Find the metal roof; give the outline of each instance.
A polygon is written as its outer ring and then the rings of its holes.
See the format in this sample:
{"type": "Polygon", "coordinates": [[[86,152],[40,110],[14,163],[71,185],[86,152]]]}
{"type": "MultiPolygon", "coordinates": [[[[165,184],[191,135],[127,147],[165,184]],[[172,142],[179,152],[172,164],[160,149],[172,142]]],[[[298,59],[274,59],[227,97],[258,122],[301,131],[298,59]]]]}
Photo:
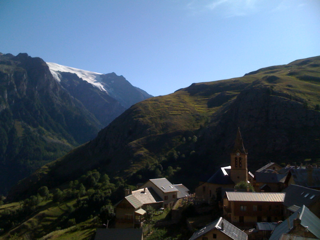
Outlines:
{"type": "MultiPolygon", "coordinates": [[[[256,169],[256,174],[258,172],[262,172],[272,166],[275,165],[279,167],[281,167],[279,165],[273,162],[271,162],[269,163],[257,170],[256,169]]],[[[272,169],[273,171],[275,170],[273,169],[272,169]]]]}
{"type": "Polygon", "coordinates": [[[147,212],[143,209],[141,208],[137,210],[134,212],[140,215],[143,215],[147,212]]]}
{"type": "Polygon", "coordinates": [[[151,187],[149,188],[146,187],[146,188],[139,189],[134,191],[132,191],[132,195],[139,201],[143,204],[150,204],[160,202],[162,202],[162,200],[158,195],[151,187]]]}
{"type": "Polygon", "coordinates": [[[229,201],[234,201],[253,202],[282,202],[284,201],[285,193],[278,193],[270,192],[272,193],[260,192],[226,192],[226,196],[229,201]]]}
{"type": "Polygon", "coordinates": [[[277,223],[275,222],[257,222],[257,230],[264,231],[273,231],[277,225],[277,223]]]}
{"type": "Polygon", "coordinates": [[[315,235],[318,238],[320,238],[320,227],[319,229],[320,223],[320,219],[314,214],[305,206],[303,204],[303,207],[302,207],[294,213],[287,219],[277,226],[273,232],[270,238],[270,240],[279,240],[283,234],[289,233],[292,229],[293,227],[293,223],[294,219],[299,218],[301,221],[301,226],[308,228],[308,231],[315,235]]]}
{"type": "Polygon", "coordinates": [[[320,201],[320,191],[297,185],[293,184],[287,187],[284,191],[286,194],[285,200],[284,201],[284,205],[287,207],[291,207],[292,205],[296,205],[300,207],[303,205],[305,205],[308,207],[314,203],[318,201],[320,201]]]}
{"type": "Polygon", "coordinates": [[[191,238],[188,240],[192,240],[199,239],[200,237],[213,230],[216,229],[223,233],[232,239],[242,240],[246,240],[248,239],[248,235],[232,224],[226,220],[224,218],[220,217],[213,222],[209,224],[203,228],[193,234],[191,238]]]}
{"type": "Polygon", "coordinates": [[[178,189],[178,191],[177,198],[181,198],[189,196],[189,189],[182,184],[174,184],[173,186],[178,189]]]}
{"type": "Polygon", "coordinates": [[[301,206],[293,205],[287,208],[287,209],[292,212],[296,212],[300,207],[301,206]]]}
{"type": "Polygon", "coordinates": [[[143,235],[142,228],[130,228],[122,229],[111,228],[109,229],[98,229],[96,230],[96,234],[94,240],[120,240],[118,239],[125,240],[141,240],[143,239],[143,235]]]}
{"type": "Polygon", "coordinates": [[[136,209],[140,208],[143,204],[135,197],[133,195],[129,195],[124,198],[136,209]]]}
{"type": "Polygon", "coordinates": [[[178,189],[174,187],[172,183],[171,183],[165,178],[158,178],[156,179],[149,179],[149,181],[150,181],[155,185],[163,192],[165,193],[170,192],[174,192],[178,191],[178,189]]]}

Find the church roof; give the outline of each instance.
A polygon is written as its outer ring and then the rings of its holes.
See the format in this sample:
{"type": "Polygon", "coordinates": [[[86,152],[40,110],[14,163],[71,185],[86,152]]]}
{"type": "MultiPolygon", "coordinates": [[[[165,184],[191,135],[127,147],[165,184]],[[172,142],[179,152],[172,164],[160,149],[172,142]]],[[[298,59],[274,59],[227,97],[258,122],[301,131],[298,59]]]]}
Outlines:
{"type": "Polygon", "coordinates": [[[222,167],[210,177],[207,181],[208,183],[219,184],[233,184],[235,183],[231,180],[230,175],[231,166],[225,166],[227,167],[222,167]]]}
{"type": "Polygon", "coordinates": [[[242,138],[240,130],[240,128],[238,128],[237,134],[234,147],[233,146],[232,153],[234,153],[239,152],[247,154],[247,152],[245,148],[244,147],[242,138]]]}

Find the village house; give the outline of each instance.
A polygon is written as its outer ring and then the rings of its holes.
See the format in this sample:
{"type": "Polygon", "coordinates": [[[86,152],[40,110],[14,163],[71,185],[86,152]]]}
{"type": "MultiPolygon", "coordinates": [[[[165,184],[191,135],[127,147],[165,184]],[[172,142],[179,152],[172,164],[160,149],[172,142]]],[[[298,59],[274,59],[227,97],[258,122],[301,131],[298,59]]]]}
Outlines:
{"type": "Polygon", "coordinates": [[[220,200],[221,196],[222,189],[234,188],[235,185],[240,182],[244,182],[248,183],[253,182],[254,176],[252,173],[248,172],[247,161],[247,151],[244,147],[243,142],[241,135],[240,129],[238,128],[235,144],[230,154],[231,161],[231,165],[229,166],[222,167],[210,177],[206,180],[201,182],[195,190],[196,197],[210,203],[211,201],[216,199],[220,200]]]}
{"type": "Polygon", "coordinates": [[[169,182],[166,178],[159,178],[155,179],[150,179],[144,184],[140,187],[141,189],[146,188],[152,188],[158,195],[163,201],[163,207],[165,208],[174,206],[172,205],[178,200],[176,199],[183,198],[189,196],[189,189],[188,189],[182,184],[173,184],[169,182]]]}
{"type": "Polygon", "coordinates": [[[256,225],[256,222],[270,222],[282,220],[283,216],[283,204],[285,196],[285,193],[276,193],[254,192],[227,192],[223,201],[223,216],[232,223],[237,226],[246,227],[251,227],[256,225]]]}
{"type": "Polygon", "coordinates": [[[247,234],[226,220],[224,218],[220,217],[213,222],[196,232],[195,232],[189,240],[213,240],[215,239],[228,240],[232,239],[237,240],[247,240],[248,238],[247,234]]]}
{"type": "Polygon", "coordinates": [[[292,239],[320,239],[320,219],[314,214],[305,206],[300,207],[297,211],[284,221],[276,227],[271,236],[269,240],[292,239]]]}
{"type": "Polygon", "coordinates": [[[126,190],[125,198],[119,202],[115,206],[115,210],[116,218],[115,222],[116,228],[139,228],[142,226],[142,222],[146,213],[147,206],[150,206],[156,209],[171,207],[178,199],[190,196],[189,195],[189,189],[182,184],[172,184],[165,178],[159,178],[157,179],[150,179],[137,190],[134,191],[126,190]]]}
{"type": "Polygon", "coordinates": [[[288,173],[288,171],[283,170],[282,167],[275,163],[271,162],[256,171],[254,175],[254,180],[252,183],[256,192],[280,192],[287,186],[286,181],[288,173]]]}
{"type": "Polygon", "coordinates": [[[121,201],[117,204],[115,206],[115,212],[116,216],[115,227],[118,228],[140,228],[143,215],[147,212],[142,208],[143,205],[137,198],[132,195],[128,195],[121,201]]]}

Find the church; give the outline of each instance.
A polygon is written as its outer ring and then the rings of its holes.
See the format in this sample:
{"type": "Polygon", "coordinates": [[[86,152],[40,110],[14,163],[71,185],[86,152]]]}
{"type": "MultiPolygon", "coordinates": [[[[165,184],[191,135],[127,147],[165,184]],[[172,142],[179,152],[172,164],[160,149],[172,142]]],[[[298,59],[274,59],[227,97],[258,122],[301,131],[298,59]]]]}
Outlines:
{"type": "Polygon", "coordinates": [[[233,190],[235,185],[240,182],[253,183],[254,175],[248,171],[247,162],[247,158],[248,152],[244,147],[243,140],[241,136],[240,128],[238,128],[235,144],[230,154],[231,165],[229,166],[222,167],[210,177],[206,181],[200,182],[199,186],[195,190],[196,195],[198,199],[201,199],[209,203],[213,200],[217,199],[221,199],[223,192],[227,190],[233,190]]]}

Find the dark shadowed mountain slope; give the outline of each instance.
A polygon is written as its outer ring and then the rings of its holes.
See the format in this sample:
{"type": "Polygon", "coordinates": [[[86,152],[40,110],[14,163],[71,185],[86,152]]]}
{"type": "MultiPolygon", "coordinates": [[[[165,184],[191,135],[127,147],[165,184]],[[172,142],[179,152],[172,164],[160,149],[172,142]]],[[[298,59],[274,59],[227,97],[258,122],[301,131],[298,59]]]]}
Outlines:
{"type": "Polygon", "coordinates": [[[16,199],[32,194],[40,187],[45,185],[51,188],[57,187],[71,180],[77,179],[88,170],[97,169],[108,174],[112,177],[121,177],[131,184],[142,182],[150,177],[167,176],[174,182],[182,182],[192,189],[197,183],[200,176],[205,173],[212,173],[218,166],[229,164],[229,154],[234,143],[237,128],[240,127],[244,141],[245,148],[249,151],[249,167],[252,171],[269,161],[284,163],[303,162],[306,158],[315,161],[320,158],[320,75],[320,57],[295,61],[287,65],[265,68],[238,78],[220,81],[193,84],[170,95],[148,99],[133,106],[122,114],[98,134],[97,138],[76,149],[60,159],[51,163],[40,169],[12,189],[8,197],[9,200],[16,199]]]}
{"type": "MultiPolygon", "coordinates": [[[[64,72],[59,73],[62,81],[57,81],[52,74],[47,64],[40,58],[33,58],[24,53],[14,56],[10,54],[0,54],[0,164],[0,194],[6,193],[9,188],[19,180],[27,176],[41,166],[64,155],[73,148],[94,138],[100,129],[104,127],[128,108],[105,92],[82,79],[75,74],[64,72]]],[[[114,85],[124,85],[126,89],[121,91],[121,86],[107,89],[115,94],[123,95],[123,91],[127,94],[128,104],[140,101],[150,96],[146,93],[142,93],[140,89],[135,88],[122,77],[111,73],[114,85]],[[131,97],[130,90],[134,91],[131,97]]]]}

